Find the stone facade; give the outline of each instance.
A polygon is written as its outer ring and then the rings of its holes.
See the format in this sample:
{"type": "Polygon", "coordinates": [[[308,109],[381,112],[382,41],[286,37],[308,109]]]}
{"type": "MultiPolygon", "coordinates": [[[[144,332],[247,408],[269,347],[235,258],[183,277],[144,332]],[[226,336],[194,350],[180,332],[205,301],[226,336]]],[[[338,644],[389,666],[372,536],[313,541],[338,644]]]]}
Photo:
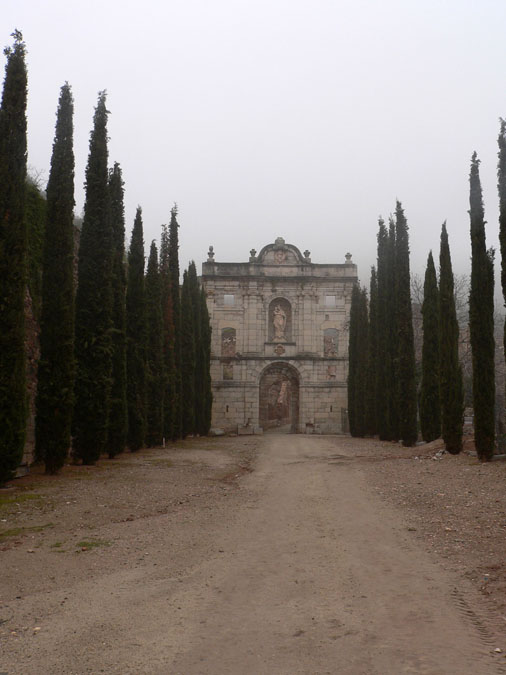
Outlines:
{"type": "Polygon", "coordinates": [[[348,253],[344,264],[316,264],[311,262],[309,250],[303,253],[280,238],[264,247],[257,256],[255,249],[250,252],[249,263],[224,263],[215,261],[212,246],[202,269],[202,280],[206,293],[212,329],[211,374],[213,389],[213,409],[212,426],[226,431],[278,427],[296,432],[342,433],[347,431],[347,416],[348,324],[352,287],[357,281],[357,269],[348,253]]]}

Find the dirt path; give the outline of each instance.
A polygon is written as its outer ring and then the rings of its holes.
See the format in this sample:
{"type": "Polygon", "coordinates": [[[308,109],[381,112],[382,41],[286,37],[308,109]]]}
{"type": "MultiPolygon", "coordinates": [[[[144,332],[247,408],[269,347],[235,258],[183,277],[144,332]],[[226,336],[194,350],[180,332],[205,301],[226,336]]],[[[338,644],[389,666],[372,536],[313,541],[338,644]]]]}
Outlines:
{"type": "MultiPolygon", "coordinates": [[[[201,487],[184,509],[170,508],[138,517],[134,501],[151,488],[133,464],[132,478],[139,493],[125,509],[133,515],[101,525],[93,534],[111,539],[113,545],[78,555],[53,556],[54,575],[64,583],[31,583],[32,590],[20,596],[11,588],[2,607],[10,633],[5,632],[0,669],[10,675],[92,673],[195,675],[287,674],[391,675],[468,675],[503,672],[494,649],[501,646],[472,609],[476,600],[472,586],[465,586],[430,557],[409,531],[400,512],[381,500],[369,486],[347,439],[271,435],[259,440],[254,471],[239,478],[240,490],[227,490],[228,470],[241,473],[232,454],[213,449],[209,452],[189,451],[181,461],[200,463],[222,478],[220,485],[198,475],[201,487]]],[[[27,546],[5,552],[5,561],[19,572],[27,546]]],[[[162,487],[152,486],[163,494],[163,464],[155,465],[162,487]]],[[[41,570],[50,554],[40,551],[41,570]]]]}

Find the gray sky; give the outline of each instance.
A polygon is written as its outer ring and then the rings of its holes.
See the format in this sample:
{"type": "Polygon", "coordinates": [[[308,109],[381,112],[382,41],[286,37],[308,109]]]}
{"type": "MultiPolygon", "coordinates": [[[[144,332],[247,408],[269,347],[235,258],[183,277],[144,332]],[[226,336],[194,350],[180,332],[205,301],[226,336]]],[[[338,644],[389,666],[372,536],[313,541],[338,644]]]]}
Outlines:
{"type": "Polygon", "coordinates": [[[250,248],[259,249],[279,236],[312,254],[312,262],[342,262],[348,249],[358,265],[362,282],[368,282],[369,266],[375,262],[378,214],[387,218],[400,198],[410,226],[412,271],[423,273],[429,247],[438,252],[441,222],[446,218],[455,271],[469,271],[468,175],[471,153],[478,151],[488,224],[487,243],[497,247],[497,200],[496,179],[498,118],[506,115],[505,0],[289,0],[85,0],[1,0],[1,45],[11,45],[10,32],[20,28],[27,44],[29,77],[29,164],[47,180],[59,90],[66,79],[72,85],[75,101],[76,212],[83,210],[83,184],[93,112],[99,90],[108,89],[110,165],[116,160],[123,166],[128,241],[137,203],[143,207],[146,246],[158,236],[175,200],[179,205],[181,266],[193,257],[199,268],[211,243],[219,261],[247,260],[250,248]]]}

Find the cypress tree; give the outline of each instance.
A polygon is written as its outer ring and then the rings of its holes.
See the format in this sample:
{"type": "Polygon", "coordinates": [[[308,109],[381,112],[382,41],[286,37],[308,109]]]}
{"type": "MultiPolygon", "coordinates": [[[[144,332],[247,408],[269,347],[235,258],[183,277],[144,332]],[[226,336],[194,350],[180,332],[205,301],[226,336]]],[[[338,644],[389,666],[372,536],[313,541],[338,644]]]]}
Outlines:
{"type": "Polygon", "coordinates": [[[204,407],[205,402],[203,396],[203,367],[204,353],[202,348],[201,321],[201,311],[200,288],[197,276],[195,262],[191,260],[188,270],[188,279],[192,310],[195,357],[194,380],[194,425],[193,432],[198,434],[203,422],[204,407]]]}
{"type": "Polygon", "coordinates": [[[183,434],[182,365],[182,351],[181,347],[182,331],[182,321],[181,304],[179,280],[179,254],[178,231],[179,225],[177,221],[177,206],[174,206],[171,211],[171,218],[169,228],[169,250],[168,254],[170,277],[171,282],[170,285],[172,296],[172,312],[174,328],[174,385],[173,408],[173,420],[172,439],[180,438],[183,434]]]}
{"type": "Polygon", "coordinates": [[[112,319],[113,323],[112,340],[112,381],[107,450],[110,459],[123,451],[125,447],[128,421],[126,390],[126,282],[125,247],[124,186],[121,168],[117,162],[109,173],[110,212],[113,244],[112,281],[112,300],[113,304],[112,319]]]}
{"type": "MultiPolygon", "coordinates": [[[[498,182],[499,204],[499,237],[501,257],[501,283],[504,302],[506,307],[506,120],[501,118],[500,123],[500,131],[498,139],[499,151],[498,155],[499,159],[498,164],[498,182]]],[[[506,320],[504,326],[504,338],[503,343],[505,358],[506,360],[506,320]]]]}
{"type": "Polygon", "coordinates": [[[440,437],[441,431],[441,409],[439,375],[440,362],[439,353],[440,338],[439,331],[439,296],[436,273],[432,252],[430,251],[428,257],[424,283],[424,296],[422,308],[423,325],[422,374],[419,405],[421,433],[424,441],[430,442],[440,437]]]}
{"type": "Polygon", "coordinates": [[[356,398],[355,407],[355,423],[357,436],[364,437],[366,433],[367,388],[368,360],[369,351],[368,338],[368,318],[367,295],[366,288],[360,290],[359,303],[358,329],[357,342],[357,364],[355,394],[356,398]]]}
{"type": "Polygon", "coordinates": [[[94,116],[94,127],[91,133],[89,158],[86,170],[86,197],[79,249],[78,272],[78,285],[76,297],[75,351],[76,363],[75,402],[73,426],[75,455],[86,464],[94,464],[106,448],[111,387],[112,355],[112,237],[109,208],[107,126],[106,91],[99,93],[98,102],[94,116]]]}
{"type": "Polygon", "coordinates": [[[384,221],[380,217],[379,222],[377,257],[377,353],[378,357],[377,366],[377,383],[376,387],[377,395],[377,409],[378,431],[380,440],[390,440],[390,399],[389,390],[390,380],[389,376],[390,332],[389,320],[388,253],[388,233],[384,221]]]}
{"type": "Polygon", "coordinates": [[[455,309],[454,282],[446,224],[443,223],[441,235],[440,260],[439,309],[440,339],[440,385],[441,407],[441,421],[442,435],[447,451],[453,454],[459,454],[462,448],[464,398],[462,372],[458,354],[459,329],[455,309]]]}
{"type": "Polygon", "coordinates": [[[368,335],[367,383],[366,392],[366,412],[365,433],[373,437],[377,432],[377,424],[378,392],[377,388],[378,380],[378,294],[376,270],[373,266],[371,269],[368,335]]]}
{"type": "Polygon", "coordinates": [[[212,390],[210,370],[211,338],[211,328],[209,314],[207,306],[205,290],[201,287],[200,296],[201,311],[200,309],[201,330],[202,370],[200,381],[201,387],[202,410],[201,425],[197,430],[201,436],[208,434],[211,426],[212,408],[212,390]]]}
{"type": "Polygon", "coordinates": [[[181,314],[183,318],[181,325],[181,369],[182,391],[182,434],[183,438],[194,432],[195,426],[195,368],[196,364],[195,359],[195,342],[191,288],[191,284],[187,270],[185,270],[183,276],[183,282],[181,294],[181,314]]]}
{"type": "Polygon", "coordinates": [[[151,245],[147,268],[145,284],[147,331],[146,356],[146,441],[148,446],[160,445],[163,437],[163,399],[164,383],[163,360],[163,331],[161,293],[161,284],[158,260],[158,252],[154,240],[151,245]]]}
{"type": "Polygon", "coordinates": [[[473,396],[475,443],[478,456],[481,461],[490,461],[494,452],[495,430],[495,367],[494,362],[495,348],[493,315],[494,307],[493,292],[494,294],[493,250],[487,251],[486,245],[484,211],[479,173],[479,161],[475,152],[472,157],[470,175],[470,223],[472,258],[471,283],[469,304],[470,334],[473,368],[473,396]]]}
{"type": "Polygon", "coordinates": [[[20,32],[14,31],[14,46],[4,51],[7,59],[3,92],[0,113],[0,435],[0,485],[12,478],[22,457],[25,438],[26,418],[26,386],[24,332],[24,304],[26,281],[26,229],[24,217],[27,145],[26,130],[27,75],[25,61],[25,45],[20,32]]]}
{"type": "Polygon", "coordinates": [[[128,268],[126,302],[127,369],[127,392],[128,428],[127,443],[131,451],[136,451],[143,447],[146,434],[146,384],[145,380],[146,328],[146,316],[144,270],[144,251],[142,211],[139,206],[136,212],[128,257],[128,268]]]}
{"type": "Polygon", "coordinates": [[[410,287],[409,244],[408,226],[401,204],[398,200],[396,205],[395,270],[395,279],[396,319],[398,350],[398,405],[399,435],[406,447],[414,445],[417,439],[417,408],[416,385],[416,371],[410,287]]]}
{"type": "Polygon", "coordinates": [[[394,219],[390,216],[389,221],[386,270],[387,276],[387,285],[386,308],[388,337],[386,357],[387,361],[387,375],[388,385],[387,387],[389,420],[388,439],[396,441],[400,439],[399,384],[399,345],[398,316],[396,292],[397,288],[396,279],[396,227],[394,219]]]}
{"type": "Polygon", "coordinates": [[[348,379],[348,418],[350,433],[354,437],[358,435],[358,430],[359,426],[358,419],[358,412],[356,408],[357,400],[357,375],[359,371],[359,327],[360,315],[361,293],[359,286],[356,283],[353,287],[351,300],[349,326],[349,339],[348,356],[349,360],[348,379]]]}
{"type": "Polygon", "coordinates": [[[175,383],[175,370],[174,347],[175,337],[172,294],[172,286],[169,262],[169,234],[167,226],[163,224],[162,229],[160,252],[161,303],[162,307],[163,333],[163,372],[164,376],[163,405],[163,437],[167,439],[173,439],[174,417],[175,383]]]}
{"type": "Polygon", "coordinates": [[[66,83],[61,89],[47,192],[46,221],[43,254],[43,276],[40,351],[36,405],[36,455],[44,460],[47,473],[55,474],[63,466],[71,442],[74,366],[74,229],[73,224],[74,190],[73,113],[73,100],[70,86],[66,83]]]}

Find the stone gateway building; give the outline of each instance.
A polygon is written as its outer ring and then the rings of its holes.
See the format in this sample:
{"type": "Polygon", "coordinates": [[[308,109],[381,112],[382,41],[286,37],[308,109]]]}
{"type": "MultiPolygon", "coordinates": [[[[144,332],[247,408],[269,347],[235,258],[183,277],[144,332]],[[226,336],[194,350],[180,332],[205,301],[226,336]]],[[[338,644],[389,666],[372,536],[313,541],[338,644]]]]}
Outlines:
{"type": "Polygon", "coordinates": [[[216,262],[212,246],[202,269],[202,282],[206,293],[212,329],[211,370],[213,393],[212,427],[228,431],[249,432],[273,429],[305,433],[342,433],[347,431],[348,326],[352,289],[357,280],[357,269],[348,253],[344,264],[316,264],[311,262],[309,251],[302,252],[279,237],[275,242],[264,247],[257,256],[253,249],[247,263],[216,262]]]}

